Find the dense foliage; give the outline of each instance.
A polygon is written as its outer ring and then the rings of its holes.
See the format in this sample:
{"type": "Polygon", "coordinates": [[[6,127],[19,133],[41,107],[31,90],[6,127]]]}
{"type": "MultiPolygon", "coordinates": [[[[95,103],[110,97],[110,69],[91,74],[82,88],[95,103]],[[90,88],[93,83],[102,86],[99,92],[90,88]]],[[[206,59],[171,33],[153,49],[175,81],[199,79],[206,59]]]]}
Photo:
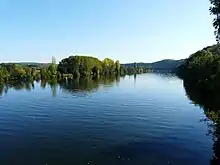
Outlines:
{"type": "Polygon", "coordinates": [[[137,66],[139,65],[132,67],[121,66],[120,73],[121,71],[121,75],[127,75],[140,74],[150,72],[150,69],[142,66],[137,66]]]}
{"type": "Polygon", "coordinates": [[[101,71],[102,67],[102,62],[96,58],[84,56],[71,56],[68,58],[66,58],[61,61],[58,66],[58,71],[62,74],[72,74],[76,77],[80,76],[86,76],[92,74],[90,73],[97,74],[101,71]]]}
{"type": "Polygon", "coordinates": [[[215,29],[215,33],[216,39],[219,43],[220,39],[220,0],[210,0],[211,4],[210,11],[211,14],[216,16],[213,21],[213,26],[215,29]]]}
{"type": "Polygon", "coordinates": [[[116,76],[120,75],[122,76],[128,74],[136,74],[143,73],[147,71],[147,68],[142,67],[138,67],[134,64],[133,67],[125,67],[121,66],[119,61],[113,61],[112,59],[106,58],[102,61],[96,58],[87,56],[71,56],[69,57],[64,59],[59,63],[58,67],[58,71],[62,74],[71,74],[75,77],[83,76],[83,77],[92,75],[95,76],[101,75],[104,76],[109,76],[116,75],[116,76]]]}
{"type": "Polygon", "coordinates": [[[205,90],[210,90],[208,91],[220,89],[219,82],[220,84],[220,45],[212,45],[214,46],[207,47],[193,54],[187,59],[185,60],[184,64],[179,67],[178,73],[184,80],[189,82],[204,89],[205,90]]]}
{"type": "Polygon", "coordinates": [[[52,78],[57,76],[57,65],[55,61],[55,59],[53,59],[53,62],[47,67],[42,67],[42,68],[31,65],[16,64],[8,63],[4,63],[0,64],[0,83],[4,83],[10,81],[31,81],[35,80],[52,78]]]}
{"type": "Polygon", "coordinates": [[[18,64],[6,63],[0,64],[0,83],[11,81],[30,81],[42,79],[45,80],[52,79],[56,79],[56,78],[60,79],[64,77],[73,78],[93,76],[93,77],[104,76],[123,76],[127,74],[136,74],[143,73],[148,71],[148,69],[143,67],[138,67],[137,65],[133,65],[133,67],[125,67],[121,66],[119,61],[113,61],[112,59],[106,58],[102,61],[96,58],[87,56],[71,56],[64,59],[57,65],[54,56],[51,64],[40,65],[34,64],[28,64],[24,63],[18,64]]]}
{"type": "MultiPolygon", "coordinates": [[[[206,90],[207,92],[211,92],[215,90],[220,90],[220,45],[218,44],[216,45],[210,46],[198,51],[190,56],[189,58],[185,60],[183,64],[178,68],[178,75],[184,79],[184,81],[186,81],[191,84],[192,84],[196,87],[203,89],[201,90],[206,90]]],[[[216,38],[219,43],[220,31],[220,0],[210,0],[211,5],[210,9],[210,13],[216,16],[216,18],[214,18],[213,25],[216,31],[215,32],[216,38]]]]}

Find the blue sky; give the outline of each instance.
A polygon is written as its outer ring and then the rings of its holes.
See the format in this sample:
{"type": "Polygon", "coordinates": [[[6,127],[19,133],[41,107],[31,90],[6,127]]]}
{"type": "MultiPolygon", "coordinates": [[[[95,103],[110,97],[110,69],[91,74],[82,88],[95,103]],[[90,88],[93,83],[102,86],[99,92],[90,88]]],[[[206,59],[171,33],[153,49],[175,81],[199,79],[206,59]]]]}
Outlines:
{"type": "Polygon", "coordinates": [[[57,61],[69,55],[70,53],[82,55],[90,55],[103,59],[107,57],[120,60],[121,63],[128,62],[150,62],[170,58],[175,59],[179,59],[187,57],[192,53],[206,46],[216,44],[213,32],[212,21],[213,17],[209,15],[209,0],[183,0],[185,1],[174,0],[73,0],[0,0],[0,62],[26,61],[47,62],[51,61],[52,56],[56,57],[57,61]]]}

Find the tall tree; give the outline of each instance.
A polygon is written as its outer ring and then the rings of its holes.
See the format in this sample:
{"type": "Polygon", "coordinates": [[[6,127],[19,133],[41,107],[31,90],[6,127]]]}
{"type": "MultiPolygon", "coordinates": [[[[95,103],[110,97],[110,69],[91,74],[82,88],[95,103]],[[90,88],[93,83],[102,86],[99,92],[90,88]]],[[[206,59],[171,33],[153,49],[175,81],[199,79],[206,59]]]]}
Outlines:
{"type": "Polygon", "coordinates": [[[0,83],[7,81],[9,79],[10,75],[6,68],[2,67],[0,67],[0,83]]]}
{"type": "Polygon", "coordinates": [[[119,74],[120,74],[120,62],[117,60],[115,63],[116,73],[119,74]]]}
{"type": "Polygon", "coordinates": [[[210,11],[211,15],[215,15],[215,17],[213,21],[213,26],[215,29],[215,33],[216,39],[219,44],[220,40],[220,0],[210,0],[211,4],[210,11]]]}
{"type": "Polygon", "coordinates": [[[57,66],[55,57],[52,57],[52,62],[49,67],[48,69],[50,73],[50,74],[55,75],[56,75],[57,71],[57,66]]]}
{"type": "Polygon", "coordinates": [[[115,70],[115,64],[113,60],[108,58],[105,58],[103,61],[103,70],[105,75],[109,74],[113,74],[115,70]]]}

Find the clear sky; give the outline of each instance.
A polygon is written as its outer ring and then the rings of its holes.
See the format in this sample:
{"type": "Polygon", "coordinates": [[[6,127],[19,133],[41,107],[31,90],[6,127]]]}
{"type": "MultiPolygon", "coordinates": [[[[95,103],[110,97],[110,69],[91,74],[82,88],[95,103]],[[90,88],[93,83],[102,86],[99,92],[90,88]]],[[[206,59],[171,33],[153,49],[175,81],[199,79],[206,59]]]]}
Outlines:
{"type": "Polygon", "coordinates": [[[121,63],[128,62],[150,62],[170,58],[175,59],[179,59],[187,57],[192,53],[206,46],[216,43],[213,32],[212,21],[213,17],[209,15],[209,0],[107,0],[0,0],[0,62],[28,61],[41,62],[50,62],[53,55],[58,61],[71,53],[81,55],[91,55],[103,59],[107,57],[120,60],[121,63]]]}

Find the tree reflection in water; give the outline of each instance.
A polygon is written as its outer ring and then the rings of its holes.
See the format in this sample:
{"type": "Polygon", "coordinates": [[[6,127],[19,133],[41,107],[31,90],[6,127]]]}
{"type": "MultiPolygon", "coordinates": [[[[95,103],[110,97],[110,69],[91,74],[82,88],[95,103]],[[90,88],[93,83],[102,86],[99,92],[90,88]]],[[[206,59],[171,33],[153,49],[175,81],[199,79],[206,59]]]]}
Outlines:
{"type": "Polygon", "coordinates": [[[12,82],[5,84],[0,84],[0,95],[1,97],[4,93],[7,94],[9,89],[12,89],[17,91],[18,90],[25,90],[30,91],[34,89],[35,87],[35,86],[34,82],[26,82],[18,81],[20,82],[15,81],[17,82],[12,82]]]}
{"type": "Polygon", "coordinates": [[[120,80],[120,78],[112,77],[101,77],[97,78],[84,78],[72,79],[58,82],[62,90],[64,90],[64,91],[72,94],[73,95],[81,96],[85,96],[89,93],[93,92],[97,90],[101,87],[103,86],[108,87],[110,87],[114,85],[114,83],[118,83],[120,80]]]}
{"type": "Polygon", "coordinates": [[[0,84],[0,96],[1,96],[5,93],[6,95],[9,89],[18,90],[25,90],[30,91],[34,89],[36,84],[39,84],[42,89],[46,89],[47,87],[51,87],[52,96],[55,97],[57,96],[57,92],[58,88],[60,88],[64,91],[72,94],[73,95],[82,95],[80,96],[86,95],[91,92],[95,91],[102,86],[109,87],[113,86],[115,82],[117,85],[120,81],[120,77],[119,77],[111,76],[113,77],[109,77],[89,78],[82,78],[74,79],[60,80],[58,79],[42,80],[34,82],[21,82],[23,81],[17,82],[12,82],[5,84],[0,84]]]}
{"type": "Polygon", "coordinates": [[[209,134],[212,135],[214,143],[213,146],[213,154],[212,158],[210,162],[210,165],[220,165],[220,91],[216,90],[205,90],[193,84],[187,83],[185,80],[184,84],[185,90],[188,97],[193,103],[193,104],[198,105],[202,108],[204,109],[204,113],[206,114],[207,118],[207,120],[205,120],[210,129],[209,134]]]}

